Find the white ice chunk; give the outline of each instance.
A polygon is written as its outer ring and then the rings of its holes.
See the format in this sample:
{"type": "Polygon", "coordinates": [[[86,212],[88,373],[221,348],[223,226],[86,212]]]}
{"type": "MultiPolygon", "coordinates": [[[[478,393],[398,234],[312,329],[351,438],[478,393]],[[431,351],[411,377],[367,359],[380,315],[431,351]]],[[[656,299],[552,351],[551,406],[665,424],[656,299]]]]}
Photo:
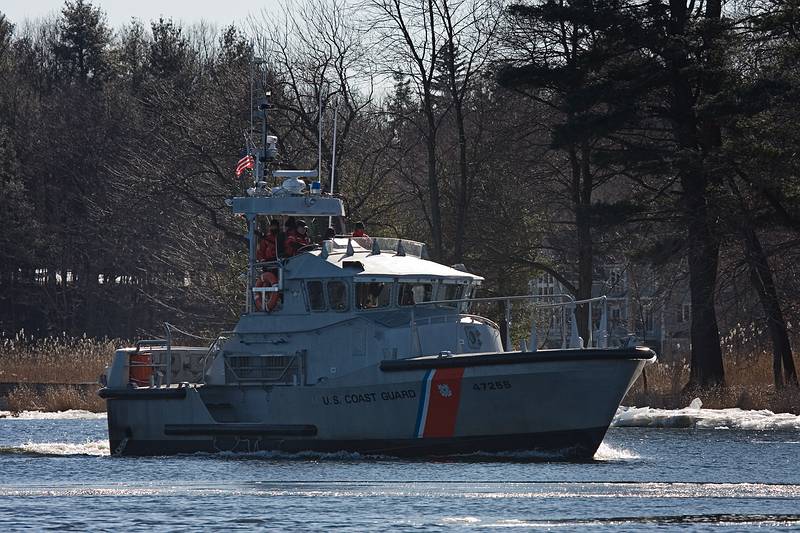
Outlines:
{"type": "Polygon", "coordinates": [[[692,428],[701,429],[779,430],[800,430],[800,416],[788,413],[774,413],[768,410],[745,410],[737,408],[717,409],[701,409],[702,403],[699,399],[694,399],[687,408],[672,410],[660,409],[645,407],[619,407],[612,423],[612,427],[692,428]]]}
{"type": "Polygon", "coordinates": [[[35,411],[23,411],[15,415],[8,411],[0,411],[0,419],[21,420],[44,419],[104,419],[108,416],[106,412],[98,413],[82,410],[68,410],[66,411],[53,412],[35,411]]]}

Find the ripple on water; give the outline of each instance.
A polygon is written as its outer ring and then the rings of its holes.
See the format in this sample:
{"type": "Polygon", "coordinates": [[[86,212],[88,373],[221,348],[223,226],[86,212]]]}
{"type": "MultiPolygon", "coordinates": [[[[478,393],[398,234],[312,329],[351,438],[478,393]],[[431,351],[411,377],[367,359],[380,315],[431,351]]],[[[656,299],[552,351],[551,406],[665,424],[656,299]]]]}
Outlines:
{"type": "Polygon", "coordinates": [[[101,440],[81,443],[57,442],[28,442],[15,446],[10,446],[0,447],[0,454],[26,454],[36,456],[106,456],[110,455],[109,445],[107,440],[101,440]]]}

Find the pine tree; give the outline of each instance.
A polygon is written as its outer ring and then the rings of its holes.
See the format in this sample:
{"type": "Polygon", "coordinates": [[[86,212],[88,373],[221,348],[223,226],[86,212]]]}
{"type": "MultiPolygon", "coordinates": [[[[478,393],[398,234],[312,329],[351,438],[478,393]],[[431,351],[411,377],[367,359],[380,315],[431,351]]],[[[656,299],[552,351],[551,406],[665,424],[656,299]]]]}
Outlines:
{"type": "Polygon", "coordinates": [[[61,18],[58,25],[59,39],[53,46],[53,51],[58,61],[62,64],[65,75],[84,84],[91,82],[96,84],[101,83],[109,73],[108,50],[111,40],[111,32],[106,25],[104,16],[101,10],[82,0],[76,0],[72,2],[67,1],[61,12],[61,18]]]}

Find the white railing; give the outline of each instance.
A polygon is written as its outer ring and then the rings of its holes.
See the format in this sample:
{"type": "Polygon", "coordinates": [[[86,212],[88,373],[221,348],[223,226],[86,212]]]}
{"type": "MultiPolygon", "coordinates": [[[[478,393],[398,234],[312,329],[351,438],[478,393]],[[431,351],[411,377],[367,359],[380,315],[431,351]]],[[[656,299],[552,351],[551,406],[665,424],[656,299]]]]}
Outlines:
{"type": "Polygon", "coordinates": [[[607,297],[603,296],[581,300],[574,300],[570,295],[558,294],[556,295],[532,295],[442,300],[414,303],[411,307],[410,324],[412,352],[422,356],[419,326],[441,320],[443,316],[450,316],[458,323],[462,318],[469,317],[488,324],[495,329],[500,329],[498,325],[486,318],[477,315],[461,314],[437,315],[417,318],[415,309],[424,306],[450,305],[457,307],[478,302],[502,302],[504,307],[505,336],[504,341],[504,350],[512,351],[511,330],[514,302],[523,302],[531,305],[531,320],[529,337],[520,341],[520,351],[537,351],[539,347],[535,311],[545,309],[555,309],[560,311],[561,317],[560,323],[561,331],[562,349],[608,348],[608,314],[607,297]],[[587,325],[588,339],[580,338],[576,310],[580,305],[587,305],[587,325]],[[595,332],[593,321],[593,305],[600,305],[601,309],[598,327],[595,332]],[[556,298],[562,300],[557,302],[535,302],[544,298],[556,298]],[[569,335],[565,329],[569,322],[569,335]]]}
{"type": "Polygon", "coordinates": [[[223,332],[214,339],[200,336],[184,331],[169,323],[164,323],[165,333],[165,338],[141,340],[135,343],[135,351],[128,355],[128,367],[133,369],[138,368],[150,369],[148,386],[155,387],[169,386],[176,382],[189,382],[204,383],[209,360],[213,359],[212,355],[217,352],[222,344],[233,332],[223,332]],[[213,341],[209,346],[185,347],[176,352],[173,345],[173,337],[175,333],[200,341],[213,341]],[[174,362],[178,363],[177,371],[174,366],[174,362]],[[148,357],[135,357],[140,354],[148,357]]]}
{"type": "Polygon", "coordinates": [[[249,291],[247,302],[247,312],[255,311],[264,312],[268,311],[267,307],[268,301],[267,293],[276,293],[283,290],[283,263],[280,259],[276,261],[254,263],[254,273],[250,279],[248,285],[249,291]],[[271,271],[277,271],[277,283],[267,287],[257,287],[256,285],[259,278],[265,272],[264,269],[271,271]],[[261,303],[261,309],[257,308],[256,303],[256,298],[260,295],[261,303]]]}

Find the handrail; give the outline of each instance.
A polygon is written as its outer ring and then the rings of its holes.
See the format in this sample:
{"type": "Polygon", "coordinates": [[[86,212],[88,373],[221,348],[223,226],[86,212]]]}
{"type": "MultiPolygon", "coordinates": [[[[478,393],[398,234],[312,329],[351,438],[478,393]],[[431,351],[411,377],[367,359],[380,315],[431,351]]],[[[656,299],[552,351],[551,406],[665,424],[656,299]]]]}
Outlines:
{"type": "Polygon", "coordinates": [[[462,313],[456,315],[448,314],[429,316],[417,319],[417,324],[432,324],[434,319],[440,319],[444,318],[445,323],[449,321],[458,322],[464,318],[470,318],[479,322],[485,323],[496,329],[499,328],[498,324],[490,319],[479,315],[469,314],[460,314],[462,313]]]}
{"type": "MultiPolygon", "coordinates": [[[[569,310],[571,315],[569,340],[567,341],[565,329],[566,317],[563,311],[561,323],[562,333],[562,348],[591,348],[594,342],[592,318],[592,302],[602,302],[602,308],[597,341],[597,348],[606,348],[608,340],[607,298],[605,295],[576,301],[572,296],[565,294],[553,295],[527,295],[475,298],[467,298],[447,300],[435,300],[424,302],[415,302],[410,306],[411,314],[409,326],[411,331],[411,350],[421,356],[422,348],[417,327],[423,320],[417,321],[414,310],[419,306],[424,306],[448,304],[453,305],[476,302],[505,302],[504,312],[506,326],[505,349],[510,351],[511,345],[510,331],[512,303],[516,301],[528,301],[550,297],[567,299],[567,301],[547,303],[534,303],[532,307],[536,309],[561,308],[565,311],[569,310]],[[587,322],[588,337],[585,342],[579,335],[575,311],[578,305],[588,305],[587,322]]],[[[532,314],[531,321],[530,336],[528,340],[530,351],[538,351],[538,345],[535,318],[532,314]]],[[[498,325],[483,317],[477,317],[490,323],[498,330],[498,325]]],[[[524,338],[520,343],[523,350],[528,349],[524,338]]],[[[433,317],[425,317],[429,324],[433,317]]]]}
{"type": "Polygon", "coordinates": [[[266,298],[267,293],[279,292],[283,290],[284,286],[284,268],[285,258],[279,258],[273,261],[252,263],[254,267],[253,272],[254,273],[248,281],[247,310],[248,314],[253,308],[257,311],[265,311],[267,303],[266,298]],[[278,274],[277,279],[277,283],[268,287],[258,287],[254,286],[254,281],[264,272],[256,272],[256,267],[263,268],[270,268],[277,269],[278,274]],[[262,309],[255,309],[255,294],[261,293],[262,303],[262,309]]]}
{"type": "MultiPolygon", "coordinates": [[[[199,349],[206,349],[206,353],[203,356],[203,379],[205,379],[206,363],[209,354],[216,348],[219,341],[233,332],[224,332],[215,338],[206,337],[194,334],[181,329],[170,323],[164,321],[165,338],[146,339],[140,340],[135,343],[135,353],[141,352],[143,348],[163,347],[166,354],[166,361],[158,363],[152,360],[152,352],[147,352],[151,354],[151,360],[149,364],[138,363],[134,366],[143,366],[151,368],[158,376],[158,386],[169,386],[172,384],[173,350],[172,342],[173,332],[198,340],[209,341],[213,341],[208,348],[204,346],[193,347],[199,349]]],[[[154,386],[156,382],[151,381],[154,386]]]]}
{"type": "Polygon", "coordinates": [[[500,301],[510,301],[525,300],[540,299],[544,297],[561,297],[568,298],[570,302],[566,302],[538,305],[542,307],[556,307],[568,304],[581,304],[597,300],[607,298],[604,296],[581,300],[574,300],[570,295],[562,294],[557,294],[553,295],[529,295],[507,296],[457,299],[449,300],[435,300],[423,302],[414,302],[411,306],[424,305],[434,305],[448,303],[483,302],[500,301]]]}

